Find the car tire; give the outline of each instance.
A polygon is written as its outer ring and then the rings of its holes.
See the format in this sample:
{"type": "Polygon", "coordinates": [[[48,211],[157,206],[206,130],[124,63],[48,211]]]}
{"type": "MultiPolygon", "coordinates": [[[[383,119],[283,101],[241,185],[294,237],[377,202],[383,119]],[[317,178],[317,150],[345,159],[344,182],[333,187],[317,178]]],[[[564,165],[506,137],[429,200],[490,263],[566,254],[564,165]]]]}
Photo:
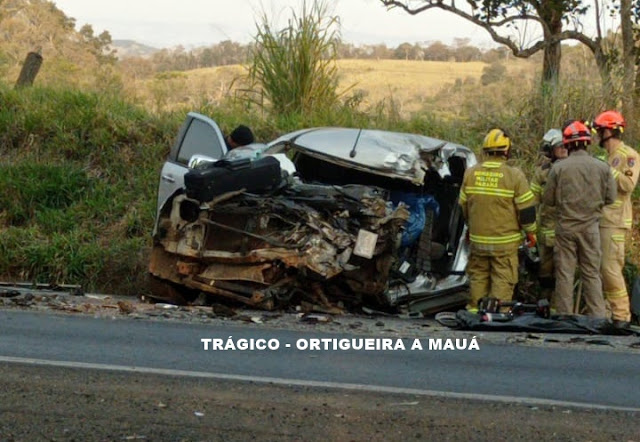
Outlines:
{"type": "Polygon", "coordinates": [[[150,293],[149,297],[154,300],[179,305],[186,305],[191,297],[185,290],[177,286],[171,282],[149,274],[149,285],[150,293]]]}

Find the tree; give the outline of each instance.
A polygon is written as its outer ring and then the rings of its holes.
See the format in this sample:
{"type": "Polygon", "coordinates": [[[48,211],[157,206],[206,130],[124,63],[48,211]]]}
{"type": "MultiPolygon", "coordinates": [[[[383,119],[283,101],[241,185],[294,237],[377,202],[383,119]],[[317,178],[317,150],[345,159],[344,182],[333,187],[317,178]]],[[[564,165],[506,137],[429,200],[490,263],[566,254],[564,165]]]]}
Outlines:
{"type": "Polygon", "coordinates": [[[110,33],[108,31],[104,31],[97,36],[94,35],[94,31],[91,25],[85,23],[78,32],[101,65],[105,63],[113,64],[117,60],[115,50],[111,48],[112,40],[110,33]]]}
{"type": "Polygon", "coordinates": [[[394,58],[398,59],[411,60],[421,59],[421,55],[424,54],[419,46],[410,44],[405,42],[399,45],[394,51],[394,58]]]}
{"type": "MultiPolygon", "coordinates": [[[[402,0],[380,0],[382,4],[390,8],[400,8],[410,14],[414,15],[433,9],[445,10],[465,19],[485,29],[491,36],[493,40],[508,47],[515,57],[527,58],[540,51],[544,51],[542,83],[556,83],[559,76],[561,53],[561,42],[570,39],[578,40],[592,49],[599,67],[604,66],[602,59],[598,62],[601,52],[597,39],[591,39],[579,30],[580,21],[589,7],[581,0],[467,0],[464,5],[457,5],[455,0],[424,0],[420,1],[402,0]],[[527,30],[530,23],[537,24],[542,33],[540,38],[532,39],[527,30]],[[563,30],[563,24],[572,25],[572,29],[563,30]]],[[[598,0],[594,0],[597,5],[598,0]]]]}
{"type": "Polygon", "coordinates": [[[425,50],[425,59],[433,61],[446,61],[450,58],[451,54],[451,49],[446,45],[439,41],[437,41],[430,44],[425,50]]]}
{"type": "Polygon", "coordinates": [[[97,48],[110,43],[110,37],[107,32],[96,36],[85,27],[85,34],[75,30],[75,20],[66,16],[54,3],[48,0],[0,0],[0,42],[6,75],[16,75],[26,54],[31,51],[40,51],[46,61],[38,77],[39,82],[43,84],[71,85],[81,88],[85,87],[100,88],[106,84],[102,75],[109,75],[114,72],[111,66],[104,66],[104,56],[109,57],[109,53],[97,52],[97,48]]]}
{"type": "Polygon", "coordinates": [[[370,53],[371,58],[380,59],[386,59],[391,58],[391,50],[383,43],[379,44],[367,46],[367,48],[370,53]]]}
{"type": "Polygon", "coordinates": [[[469,45],[465,45],[463,46],[459,46],[454,49],[453,53],[455,58],[457,62],[464,62],[475,61],[479,60],[482,56],[482,52],[476,47],[469,45]]]}

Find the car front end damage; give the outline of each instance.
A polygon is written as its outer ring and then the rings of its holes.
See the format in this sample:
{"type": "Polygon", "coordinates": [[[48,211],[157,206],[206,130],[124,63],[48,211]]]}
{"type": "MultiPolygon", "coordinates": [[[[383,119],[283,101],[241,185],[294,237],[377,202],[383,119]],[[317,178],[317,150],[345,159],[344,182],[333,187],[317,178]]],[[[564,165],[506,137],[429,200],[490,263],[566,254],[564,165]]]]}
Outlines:
{"type": "MultiPolygon", "coordinates": [[[[463,273],[467,258],[466,243],[460,240],[465,228],[457,207],[457,194],[464,169],[476,161],[469,149],[425,137],[376,131],[358,132],[354,129],[337,129],[337,135],[321,130],[295,133],[272,143],[262,158],[277,157],[284,172],[277,185],[258,186],[260,171],[240,178],[229,186],[215,185],[223,181],[218,173],[212,180],[211,192],[204,193],[189,187],[174,194],[160,210],[156,226],[150,268],[155,284],[154,297],[177,303],[190,302],[199,292],[213,299],[225,299],[268,310],[300,305],[303,309],[335,313],[365,307],[387,311],[432,312],[465,302],[466,278],[463,273]],[[356,155],[330,150],[339,146],[356,151],[356,155]],[[372,151],[372,143],[378,149],[387,149],[384,158],[372,151]],[[316,148],[311,150],[305,143],[305,135],[316,148]],[[328,146],[318,146],[318,141],[328,142],[328,146]]],[[[228,169],[223,178],[236,179],[239,161],[227,161],[215,166],[228,169]]]]}

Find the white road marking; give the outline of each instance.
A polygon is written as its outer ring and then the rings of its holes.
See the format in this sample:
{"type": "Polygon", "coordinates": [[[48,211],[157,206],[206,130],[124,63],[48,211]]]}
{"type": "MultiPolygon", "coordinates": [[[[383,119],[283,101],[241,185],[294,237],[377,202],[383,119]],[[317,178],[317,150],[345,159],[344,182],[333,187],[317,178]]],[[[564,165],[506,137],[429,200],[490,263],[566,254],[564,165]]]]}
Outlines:
{"type": "Polygon", "coordinates": [[[538,398],[451,392],[386,386],[293,379],[240,375],[194,371],[105,364],[63,361],[4,356],[0,356],[0,362],[26,364],[30,365],[88,369],[137,373],[172,376],[261,383],[288,386],[315,387],[366,392],[416,395],[433,397],[506,403],[525,405],[534,405],[564,407],[595,410],[609,410],[631,412],[640,412],[639,408],[554,400],[538,398]]]}

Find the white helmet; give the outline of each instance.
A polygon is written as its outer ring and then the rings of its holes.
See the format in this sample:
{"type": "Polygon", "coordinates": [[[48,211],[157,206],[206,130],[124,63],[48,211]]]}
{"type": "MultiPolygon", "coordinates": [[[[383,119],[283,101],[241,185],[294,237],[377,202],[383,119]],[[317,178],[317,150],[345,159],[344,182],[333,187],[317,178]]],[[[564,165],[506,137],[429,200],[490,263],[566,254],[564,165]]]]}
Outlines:
{"type": "Polygon", "coordinates": [[[563,135],[561,130],[553,128],[547,131],[543,137],[541,146],[541,150],[544,155],[551,158],[553,154],[553,148],[563,145],[563,135]]]}

